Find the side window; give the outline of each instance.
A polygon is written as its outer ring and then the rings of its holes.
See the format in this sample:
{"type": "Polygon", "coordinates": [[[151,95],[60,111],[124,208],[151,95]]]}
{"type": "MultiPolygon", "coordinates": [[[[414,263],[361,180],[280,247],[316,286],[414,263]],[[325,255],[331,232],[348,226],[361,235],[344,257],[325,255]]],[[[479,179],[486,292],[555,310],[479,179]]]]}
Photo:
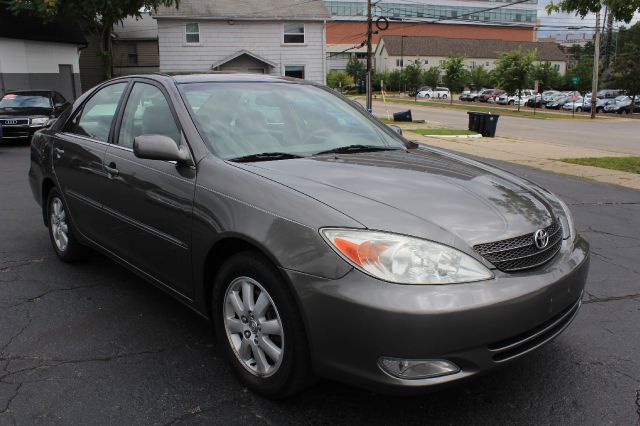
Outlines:
{"type": "Polygon", "coordinates": [[[82,109],[71,121],[67,126],[65,131],[71,133],[92,138],[103,142],[107,142],[112,122],[113,122],[118,104],[127,84],[126,82],[122,82],[107,86],[101,89],[92,96],[85,104],[82,109]]]}
{"type": "Polygon", "coordinates": [[[180,142],[180,131],[175,121],[168,103],[162,92],[156,87],[150,84],[137,82],[131,91],[125,108],[119,133],[118,144],[125,147],[132,148],[135,137],[146,134],[160,134],[171,138],[178,146],[180,142]]]}
{"type": "Polygon", "coordinates": [[[58,105],[63,104],[66,102],[64,98],[59,94],[58,93],[54,93],[53,96],[54,105],[58,105]]]}

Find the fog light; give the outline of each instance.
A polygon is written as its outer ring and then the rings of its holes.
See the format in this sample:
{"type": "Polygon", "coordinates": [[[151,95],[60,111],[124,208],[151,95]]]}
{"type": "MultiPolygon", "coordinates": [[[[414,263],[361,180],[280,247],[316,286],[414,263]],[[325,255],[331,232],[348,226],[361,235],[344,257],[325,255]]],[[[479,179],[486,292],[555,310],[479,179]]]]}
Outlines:
{"type": "Polygon", "coordinates": [[[385,357],[379,358],[379,366],[387,373],[395,377],[403,379],[419,379],[439,377],[456,373],[460,371],[459,367],[450,361],[437,359],[431,360],[414,360],[385,357]]]}

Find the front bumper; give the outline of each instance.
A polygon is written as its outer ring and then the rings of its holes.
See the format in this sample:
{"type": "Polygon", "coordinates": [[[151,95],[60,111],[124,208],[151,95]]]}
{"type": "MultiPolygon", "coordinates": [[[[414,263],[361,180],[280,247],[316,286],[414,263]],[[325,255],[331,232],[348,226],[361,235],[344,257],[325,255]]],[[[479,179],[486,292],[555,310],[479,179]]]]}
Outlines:
{"type": "Polygon", "coordinates": [[[0,131],[0,140],[24,140],[29,139],[33,136],[35,132],[43,128],[43,126],[39,127],[23,126],[10,126],[4,125],[0,131]]]}
{"type": "Polygon", "coordinates": [[[299,298],[305,319],[315,371],[320,375],[345,382],[392,393],[411,393],[478,374],[496,367],[536,349],[562,332],[577,314],[588,271],[589,251],[587,242],[579,237],[572,246],[564,240],[562,250],[551,262],[533,271],[511,274],[496,272],[496,279],[481,282],[453,285],[397,285],[376,280],[354,269],[341,279],[327,280],[287,270],[299,298]],[[409,359],[446,359],[460,367],[459,373],[428,379],[400,379],[387,374],[380,369],[378,362],[381,356],[409,359]]]}

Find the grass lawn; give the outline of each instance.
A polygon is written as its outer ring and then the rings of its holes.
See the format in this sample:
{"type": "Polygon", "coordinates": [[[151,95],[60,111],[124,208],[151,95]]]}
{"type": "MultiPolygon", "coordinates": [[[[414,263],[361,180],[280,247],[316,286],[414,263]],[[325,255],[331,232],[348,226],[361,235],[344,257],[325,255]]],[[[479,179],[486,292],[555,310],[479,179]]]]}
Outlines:
{"type": "Polygon", "coordinates": [[[570,158],[560,159],[564,162],[574,164],[591,166],[633,173],[640,174],[640,157],[599,157],[577,158],[570,158]]]}
{"type": "Polygon", "coordinates": [[[466,130],[447,128],[423,128],[419,129],[407,129],[407,131],[418,133],[418,134],[427,136],[432,135],[436,136],[437,135],[472,135],[477,134],[477,132],[466,130]]]}
{"type": "MultiPolygon", "coordinates": [[[[428,101],[420,101],[416,102],[412,100],[396,99],[387,99],[387,102],[401,104],[429,106],[477,112],[483,112],[508,116],[525,117],[539,119],[571,119],[571,115],[569,114],[543,112],[537,109],[534,116],[533,110],[523,107],[520,112],[505,108],[487,106],[460,104],[452,104],[444,102],[428,101]]],[[[583,115],[577,114],[574,119],[589,119],[589,115],[583,115]]],[[[376,99],[379,101],[382,99],[376,99]]]]}

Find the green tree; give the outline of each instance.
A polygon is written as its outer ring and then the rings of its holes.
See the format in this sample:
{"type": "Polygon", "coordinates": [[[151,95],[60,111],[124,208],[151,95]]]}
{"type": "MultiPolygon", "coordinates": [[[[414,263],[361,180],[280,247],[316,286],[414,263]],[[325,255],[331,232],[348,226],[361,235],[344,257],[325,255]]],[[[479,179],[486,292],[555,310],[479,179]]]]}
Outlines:
{"type": "MultiPolygon", "coordinates": [[[[533,63],[538,53],[534,50],[526,53],[521,50],[515,50],[508,52],[504,52],[496,62],[495,75],[498,85],[509,94],[521,93],[526,87],[530,80],[533,63]]],[[[518,110],[520,110],[520,102],[518,102],[518,110]]]]}
{"type": "Polygon", "coordinates": [[[582,56],[578,63],[569,68],[566,73],[563,88],[574,89],[576,88],[572,81],[572,77],[577,76],[579,79],[579,83],[577,86],[577,90],[584,92],[589,91],[591,87],[593,70],[593,57],[587,56],[582,56]]]}
{"type": "MultiPolygon", "coordinates": [[[[445,83],[452,93],[455,91],[458,92],[462,90],[468,75],[466,68],[465,70],[464,61],[465,57],[461,56],[449,56],[444,61],[442,68],[445,74],[443,78],[445,83]]],[[[453,96],[451,96],[451,104],[453,101],[453,96]]]]}
{"type": "Polygon", "coordinates": [[[406,88],[410,93],[416,90],[420,87],[422,80],[422,76],[423,72],[422,67],[423,63],[418,59],[412,63],[408,64],[403,71],[403,82],[406,88]]]}
{"type": "Polygon", "coordinates": [[[486,87],[490,85],[490,73],[486,70],[484,66],[473,67],[469,72],[469,83],[475,86],[476,90],[480,90],[481,88],[486,87]]]}
{"type": "Polygon", "coordinates": [[[346,73],[346,71],[337,71],[333,70],[335,71],[330,71],[327,75],[327,85],[332,88],[340,88],[354,84],[353,83],[353,78],[346,73]]]}
{"type": "Polygon", "coordinates": [[[395,70],[391,71],[388,75],[388,80],[385,80],[385,86],[388,91],[398,91],[400,90],[401,78],[401,74],[400,70],[395,70]]]}
{"type": "Polygon", "coordinates": [[[72,18],[79,22],[85,29],[100,40],[100,51],[105,67],[105,74],[107,78],[112,78],[112,29],[115,23],[120,23],[126,18],[131,16],[140,17],[143,9],[153,9],[163,6],[178,6],[180,0],[41,0],[6,0],[9,9],[16,13],[25,11],[37,16],[46,22],[56,16],[64,16],[72,18]]]}
{"type": "Polygon", "coordinates": [[[562,83],[562,77],[559,72],[553,66],[550,61],[546,61],[532,66],[531,74],[532,80],[538,80],[539,84],[538,90],[541,91],[558,88],[562,83]]]}
{"type": "Polygon", "coordinates": [[[441,78],[441,71],[439,66],[434,66],[423,72],[422,79],[422,84],[433,88],[440,84],[441,78]]]}
{"type": "Polygon", "coordinates": [[[346,73],[354,80],[355,84],[361,85],[364,84],[366,77],[366,70],[364,64],[360,61],[354,57],[351,57],[348,62],[346,68],[346,73]]]}
{"type": "Polygon", "coordinates": [[[607,10],[613,17],[614,21],[621,21],[630,22],[633,18],[635,13],[640,11],[640,0],[605,0],[559,0],[557,1],[551,1],[546,7],[547,13],[558,12],[575,13],[584,18],[587,14],[601,11],[602,7],[606,4],[607,10]]]}
{"type": "Polygon", "coordinates": [[[618,51],[613,66],[609,84],[610,86],[626,90],[628,95],[634,98],[640,94],[640,61],[637,60],[640,55],[640,23],[637,23],[629,28],[621,28],[618,37],[618,51]]]}

